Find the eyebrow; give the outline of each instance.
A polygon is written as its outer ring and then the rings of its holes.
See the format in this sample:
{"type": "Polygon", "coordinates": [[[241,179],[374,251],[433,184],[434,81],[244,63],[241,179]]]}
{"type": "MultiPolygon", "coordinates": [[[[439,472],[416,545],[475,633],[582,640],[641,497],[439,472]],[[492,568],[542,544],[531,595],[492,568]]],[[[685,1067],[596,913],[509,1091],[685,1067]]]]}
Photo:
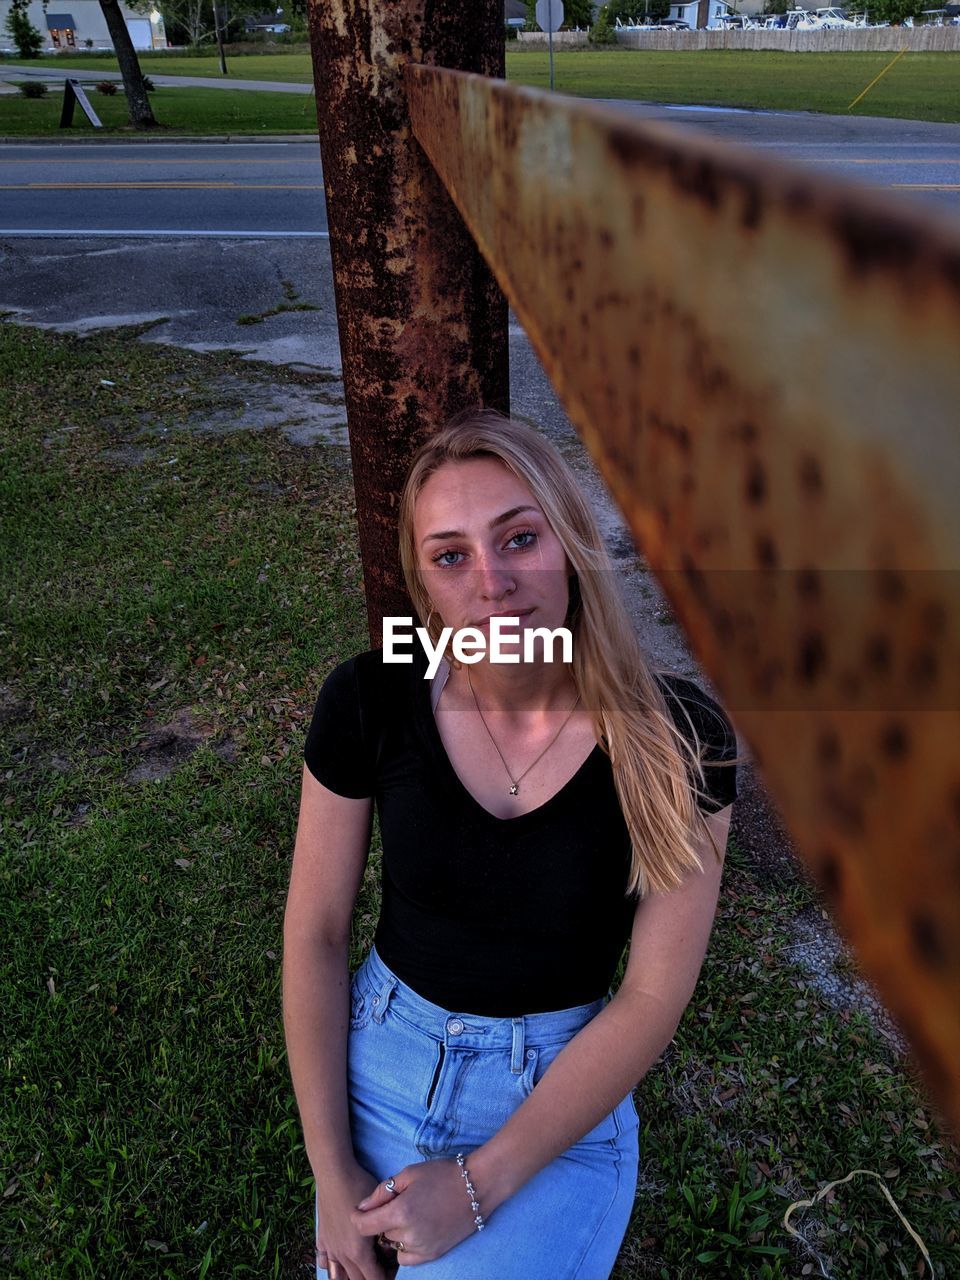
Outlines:
{"type": "MultiPolygon", "coordinates": [[[[524,504],[512,508],[496,517],[489,522],[488,528],[492,530],[509,521],[517,515],[527,511],[542,514],[538,508],[528,504],[524,504]]],[[[431,541],[437,541],[466,536],[462,530],[447,530],[428,534],[423,539],[421,545],[431,541]]]]}

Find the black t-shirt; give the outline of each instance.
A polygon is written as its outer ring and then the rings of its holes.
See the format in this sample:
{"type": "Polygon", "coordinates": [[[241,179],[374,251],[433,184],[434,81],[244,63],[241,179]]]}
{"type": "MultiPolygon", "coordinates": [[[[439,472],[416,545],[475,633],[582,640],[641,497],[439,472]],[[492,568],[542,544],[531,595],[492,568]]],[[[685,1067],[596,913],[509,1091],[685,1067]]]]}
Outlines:
{"type": "MultiPolygon", "coordinates": [[[[508,820],[492,816],[464,787],[448,759],[432,710],[424,656],[415,645],[413,665],[384,664],[381,650],[368,651],[337,666],[322,686],[306,741],[305,762],[315,778],[333,792],[351,798],[376,797],[383,846],[382,907],[374,942],[384,962],[418,994],[449,1011],[504,1018],[565,1008],[595,1000],[607,993],[631,928],[637,900],[625,896],[631,848],[607,755],[598,745],[574,776],[541,807],[508,820]]],[[[731,759],[736,753],[736,737],[722,709],[693,683],[673,675],[658,677],[679,730],[689,738],[683,702],[705,747],[704,760],[731,759]]],[[[716,811],[736,798],[735,766],[704,770],[710,801],[703,806],[716,811]]]]}

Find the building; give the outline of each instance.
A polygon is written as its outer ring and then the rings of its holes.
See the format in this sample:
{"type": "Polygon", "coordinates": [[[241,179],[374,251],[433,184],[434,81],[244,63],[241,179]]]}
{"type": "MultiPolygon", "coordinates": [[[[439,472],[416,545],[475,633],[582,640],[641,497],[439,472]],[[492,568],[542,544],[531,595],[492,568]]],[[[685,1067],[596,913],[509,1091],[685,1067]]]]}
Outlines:
{"type": "MultiPolygon", "coordinates": [[[[45,52],[65,49],[113,49],[112,41],[98,0],[50,0],[46,10],[41,0],[32,0],[27,9],[29,20],[45,37],[45,52]]],[[[156,6],[143,13],[135,12],[121,2],[120,6],[135,49],[146,50],[167,47],[163,19],[156,6]]],[[[5,25],[11,6],[10,0],[0,0],[0,42],[5,47],[13,47],[5,25]]]]}

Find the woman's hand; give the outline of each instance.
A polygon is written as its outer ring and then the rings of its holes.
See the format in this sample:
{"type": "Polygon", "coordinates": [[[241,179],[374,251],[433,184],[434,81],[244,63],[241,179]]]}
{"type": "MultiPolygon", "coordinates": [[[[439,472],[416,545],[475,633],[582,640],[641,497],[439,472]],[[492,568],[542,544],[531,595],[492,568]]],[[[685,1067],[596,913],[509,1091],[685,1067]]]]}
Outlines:
{"type": "Polygon", "coordinates": [[[454,1160],[431,1160],[406,1167],[394,1175],[395,1192],[391,1194],[380,1182],[372,1194],[358,1204],[351,1218],[358,1232],[369,1238],[384,1234],[389,1240],[401,1242],[404,1247],[396,1254],[400,1267],[437,1259],[476,1230],[471,1202],[458,1166],[454,1160]]]}
{"type": "Polygon", "coordinates": [[[329,1272],[331,1263],[335,1263],[334,1274],[337,1280],[387,1280],[387,1273],[377,1258],[373,1240],[358,1231],[352,1221],[358,1199],[376,1189],[372,1175],[354,1162],[337,1179],[325,1178],[318,1180],[317,1202],[319,1224],[316,1236],[317,1264],[329,1272]]]}

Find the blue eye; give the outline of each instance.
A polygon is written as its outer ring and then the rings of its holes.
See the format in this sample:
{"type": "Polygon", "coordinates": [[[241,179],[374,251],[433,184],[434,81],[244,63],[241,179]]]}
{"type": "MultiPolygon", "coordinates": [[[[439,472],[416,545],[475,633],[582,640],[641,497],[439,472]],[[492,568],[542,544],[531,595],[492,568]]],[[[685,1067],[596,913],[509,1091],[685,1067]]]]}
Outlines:
{"type": "Polygon", "coordinates": [[[445,558],[451,556],[459,556],[463,553],[452,550],[446,551],[442,551],[431,557],[433,563],[443,566],[451,567],[459,561],[452,561],[445,558]]]}
{"type": "Polygon", "coordinates": [[[524,550],[533,545],[537,540],[537,533],[531,529],[518,532],[511,536],[509,543],[514,543],[519,539],[526,539],[522,544],[514,548],[516,550],[524,550]]]}

